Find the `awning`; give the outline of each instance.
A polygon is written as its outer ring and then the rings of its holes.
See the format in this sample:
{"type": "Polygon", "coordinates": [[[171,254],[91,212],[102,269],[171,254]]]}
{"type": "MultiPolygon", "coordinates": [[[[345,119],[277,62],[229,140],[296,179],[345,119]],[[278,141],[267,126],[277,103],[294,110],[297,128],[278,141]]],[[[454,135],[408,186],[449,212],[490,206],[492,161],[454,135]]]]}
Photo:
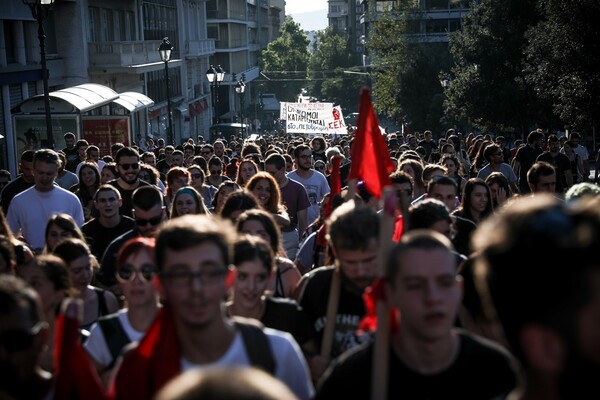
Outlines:
{"type": "Polygon", "coordinates": [[[119,98],[112,102],[119,104],[125,108],[130,112],[138,111],[150,106],[154,105],[154,101],[148,97],[143,94],[136,92],[124,92],[119,94],[119,98]]]}
{"type": "MultiPolygon", "coordinates": [[[[64,113],[68,114],[75,113],[82,113],[105,105],[119,98],[119,94],[110,88],[102,85],[91,83],[84,84],[63,89],[49,93],[51,113],[64,113]]],[[[21,113],[42,114],[45,112],[44,99],[44,95],[38,95],[27,99],[12,110],[13,113],[21,113]]]]}

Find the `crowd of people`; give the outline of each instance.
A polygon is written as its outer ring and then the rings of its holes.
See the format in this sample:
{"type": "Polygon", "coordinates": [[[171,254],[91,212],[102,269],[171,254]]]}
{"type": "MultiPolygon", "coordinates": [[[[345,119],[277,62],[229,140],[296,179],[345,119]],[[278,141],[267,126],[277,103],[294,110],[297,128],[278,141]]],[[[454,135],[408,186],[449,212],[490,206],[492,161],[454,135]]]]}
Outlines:
{"type": "Polygon", "coordinates": [[[591,159],[575,131],[566,138],[536,130],[510,149],[503,136],[463,134],[451,128],[435,140],[432,132],[383,134],[394,169],[390,174],[394,235],[383,229],[390,210],[360,182],[350,180],[354,135],[332,137],[266,136],[250,141],[234,136],[207,144],[202,136],[176,146],[150,141],[142,147],[114,143],[109,154],[100,154],[98,147],[70,133],[64,135],[65,148],[23,151],[16,179],[0,170],[0,398],[47,399],[55,394],[57,320],[63,305],[75,299],[81,304],[78,339],[107,399],[193,398],[202,394],[214,398],[296,399],[369,398],[373,392],[375,334],[363,324],[371,312],[365,298],[379,290],[382,301],[394,311],[387,343],[387,398],[554,399],[600,396],[594,378],[600,371],[600,265],[594,256],[600,244],[600,188],[590,176],[591,159]],[[343,192],[332,192],[339,181],[343,192]]]}

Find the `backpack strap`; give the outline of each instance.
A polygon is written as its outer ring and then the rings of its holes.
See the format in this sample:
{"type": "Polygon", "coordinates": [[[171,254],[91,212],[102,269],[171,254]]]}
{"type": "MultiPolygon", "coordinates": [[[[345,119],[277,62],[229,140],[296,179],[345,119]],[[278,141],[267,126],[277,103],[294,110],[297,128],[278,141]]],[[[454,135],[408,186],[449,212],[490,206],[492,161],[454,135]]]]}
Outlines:
{"type": "Polygon", "coordinates": [[[107,345],[112,357],[112,362],[105,368],[108,370],[112,368],[120,355],[124,347],[131,342],[119,320],[117,315],[111,315],[111,316],[99,319],[98,324],[101,329],[107,345]]]}
{"type": "Polygon", "coordinates": [[[273,375],[274,375],[276,366],[271,347],[267,336],[263,331],[262,326],[252,321],[235,317],[233,319],[236,326],[241,332],[245,348],[251,364],[253,366],[261,369],[273,375]]]}

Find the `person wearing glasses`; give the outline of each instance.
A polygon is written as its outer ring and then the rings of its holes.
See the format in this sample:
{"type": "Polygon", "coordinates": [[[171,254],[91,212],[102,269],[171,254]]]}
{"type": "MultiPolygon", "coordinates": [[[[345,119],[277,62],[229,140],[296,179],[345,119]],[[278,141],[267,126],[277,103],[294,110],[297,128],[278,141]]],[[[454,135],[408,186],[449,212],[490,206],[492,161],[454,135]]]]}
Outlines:
{"type": "Polygon", "coordinates": [[[483,151],[483,155],[486,160],[489,163],[479,170],[477,177],[484,180],[493,172],[500,172],[506,177],[513,192],[514,193],[519,193],[518,178],[510,165],[504,162],[504,155],[500,146],[496,144],[489,144],[483,151]]]}
{"type": "Polygon", "coordinates": [[[48,326],[45,320],[40,297],[36,291],[23,280],[12,275],[0,274],[0,281],[0,337],[0,351],[3,355],[0,359],[0,370],[2,374],[0,381],[0,398],[29,399],[43,399],[52,397],[53,385],[52,375],[41,368],[40,363],[41,356],[48,339],[48,326]]]}
{"type": "Polygon", "coordinates": [[[124,347],[132,341],[140,341],[156,316],[159,309],[158,294],[153,281],[156,274],[156,267],[154,259],[154,248],[155,242],[153,238],[136,237],[127,241],[118,252],[116,263],[116,273],[115,277],[119,284],[125,300],[126,307],[113,314],[100,318],[90,331],[90,335],[84,346],[94,366],[105,382],[114,366],[117,359],[124,347]]]}
{"type": "Polygon", "coordinates": [[[307,366],[299,346],[289,333],[261,327],[248,321],[244,322],[226,317],[223,302],[234,277],[232,264],[233,246],[237,236],[232,226],[219,218],[202,215],[187,215],[167,222],[161,229],[156,240],[156,263],[162,291],[163,307],[146,335],[136,348],[126,354],[119,366],[112,385],[116,397],[125,400],[131,399],[152,398],[170,380],[188,370],[198,367],[204,368],[230,366],[264,365],[265,357],[270,359],[268,370],[291,389],[299,399],[311,399],[314,393],[307,366]],[[255,349],[266,346],[266,352],[256,353],[255,349]]]}
{"type": "Polygon", "coordinates": [[[103,285],[109,288],[116,293],[120,293],[120,288],[117,284],[115,275],[116,269],[116,258],[119,250],[129,239],[140,236],[149,238],[157,235],[160,224],[167,218],[166,208],[163,204],[163,197],[159,189],[154,186],[148,185],[141,187],[134,191],[132,198],[133,206],[133,215],[135,224],[134,228],[115,238],[109,245],[103,255],[101,265],[96,278],[103,285]]]}
{"type": "Polygon", "coordinates": [[[124,147],[117,151],[115,160],[117,165],[117,170],[120,177],[107,183],[117,188],[121,196],[122,202],[119,210],[119,214],[132,217],[132,194],[138,187],[151,185],[139,179],[140,167],[140,157],[138,151],[130,147],[124,147]]]}
{"type": "Polygon", "coordinates": [[[307,221],[310,223],[319,217],[320,210],[319,203],[324,195],[330,192],[330,187],[325,176],[321,173],[319,173],[312,168],[312,151],[309,146],[304,144],[298,146],[294,149],[294,153],[296,169],[288,174],[287,177],[298,182],[303,185],[306,190],[311,204],[307,213],[307,221]]]}
{"type": "Polygon", "coordinates": [[[11,202],[6,217],[12,232],[16,235],[22,234],[23,238],[34,252],[41,252],[45,244],[45,228],[49,219],[56,213],[62,213],[69,214],[80,227],[84,222],[83,208],[77,196],[73,193],[55,185],[55,181],[61,161],[56,152],[49,149],[42,149],[35,152],[33,162],[34,186],[16,195],[11,202]]]}
{"type": "Polygon", "coordinates": [[[232,180],[228,176],[223,174],[223,163],[218,157],[214,156],[208,160],[208,168],[209,174],[206,178],[206,184],[211,185],[215,187],[219,187],[222,182],[232,180]]]}

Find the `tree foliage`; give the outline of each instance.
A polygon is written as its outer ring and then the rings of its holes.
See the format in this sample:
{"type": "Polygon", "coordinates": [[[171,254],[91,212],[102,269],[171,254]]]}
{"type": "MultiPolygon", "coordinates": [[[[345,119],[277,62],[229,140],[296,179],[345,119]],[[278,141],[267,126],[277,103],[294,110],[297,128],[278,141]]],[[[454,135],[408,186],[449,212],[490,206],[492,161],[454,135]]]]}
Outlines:
{"type": "Polygon", "coordinates": [[[331,27],[317,33],[317,48],[311,56],[309,64],[307,89],[310,94],[316,97],[341,106],[346,113],[355,111],[358,103],[360,88],[367,83],[366,77],[360,74],[362,69],[357,67],[359,62],[358,57],[350,49],[349,42],[331,27]]]}
{"type": "Polygon", "coordinates": [[[447,101],[445,105],[448,113],[458,119],[468,119],[481,129],[505,130],[511,127],[521,127],[524,132],[532,122],[551,118],[544,104],[539,102],[532,88],[527,84],[523,71],[523,52],[526,44],[523,38],[531,22],[539,19],[535,6],[536,0],[516,0],[494,1],[485,0],[478,4],[473,3],[469,14],[464,18],[462,30],[453,33],[450,38],[452,58],[454,63],[450,75],[450,84],[446,91],[447,101]]]}
{"type": "Polygon", "coordinates": [[[531,27],[526,35],[529,44],[525,50],[525,65],[526,79],[534,88],[541,98],[551,103],[556,114],[565,123],[579,129],[588,124],[595,124],[600,120],[600,31],[597,26],[600,15],[600,2],[593,0],[539,0],[539,11],[542,17],[539,23],[531,27]]]}
{"type": "Polygon", "coordinates": [[[261,69],[263,73],[273,80],[265,82],[265,90],[271,93],[275,93],[278,99],[282,101],[295,101],[300,89],[305,86],[306,73],[310,56],[307,47],[309,43],[307,36],[301,29],[299,24],[294,21],[291,16],[287,16],[280,28],[280,35],[276,40],[272,41],[262,53],[261,58],[261,69]]]}
{"type": "Polygon", "coordinates": [[[373,74],[373,88],[376,110],[399,123],[408,123],[413,129],[426,130],[442,130],[443,104],[442,88],[439,79],[440,70],[448,67],[448,47],[446,43],[435,43],[421,42],[418,33],[420,23],[424,18],[420,12],[412,7],[412,2],[399,2],[397,6],[382,14],[369,33],[367,45],[370,54],[373,74]]]}

